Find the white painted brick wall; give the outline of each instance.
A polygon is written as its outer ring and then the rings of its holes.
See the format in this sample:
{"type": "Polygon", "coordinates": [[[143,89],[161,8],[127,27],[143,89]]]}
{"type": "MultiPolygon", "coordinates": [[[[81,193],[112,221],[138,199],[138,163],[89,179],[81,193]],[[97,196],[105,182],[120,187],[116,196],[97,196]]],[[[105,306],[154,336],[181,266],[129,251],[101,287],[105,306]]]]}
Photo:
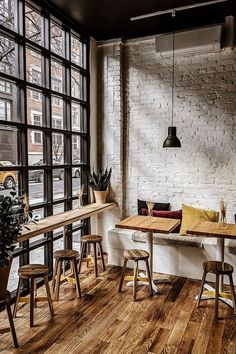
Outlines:
{"type": "Polygon", "coordinates": [[[228,201],[228,220],[233,221],[232,215],[236,212],[236,54],[229,49],[218,53],[176,58],[175,73],[176,86],[175,91],[174,123],[177,127],[178,135],[182,144],[182,149],[173,150],[161,148],[167,133],[168,125],[171,125],[171,82],[172,58],[159,58],[155,51],[155,41],[153,39],[124,45],[125,55],[125,113],[123,117],[120,108],[122,93],[120,74],[120,43],[99,47],[98,87],[99,103],[98,121],[100,126],[99,162],[113,167],[112,183],[118,204],[121,199],[122,188],[121,183],[121,158],[120,153],[121,143],[125,144],[127,156],[126,172],[127,182],[125,187],[126,197],[126,215],[136,213],[137,198],[145,199],[151,195],[155,201],[170,201],[173,209],[180,209],[182,202],[207,208],[218,209],[218,201],[222,197],[228,201]],[[120,126],[122,118],[127,125],[127,138],[123,143],[120,132],[120,126]]]}

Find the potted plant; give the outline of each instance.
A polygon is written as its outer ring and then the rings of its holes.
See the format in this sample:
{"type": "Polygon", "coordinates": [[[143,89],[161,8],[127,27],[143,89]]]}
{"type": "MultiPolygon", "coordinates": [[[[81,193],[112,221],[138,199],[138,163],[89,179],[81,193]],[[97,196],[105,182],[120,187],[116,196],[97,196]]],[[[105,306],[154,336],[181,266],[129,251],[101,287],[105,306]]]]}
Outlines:
{"type": "Polygon", "coordinates": [[[108,172],[107,167],[104,172],[100,167],[96,173],[93,169],[93,172],[87,171],[88,181],[89,185],[92,189],[94,192],[96,203],[101,204],[105,203],[108,191],[108,187],[109,187],[112,169],[110,168],[108,172]]]}
{"type": "Polygon", "coordinates": [[[24,197],[18,197],[14,187],[9,196],[0,195],[0,300],[5,298],[5,297],[12,259],[12,253],[15,248],[14,244],[21,233],[22,227],[27,221],[33,217],[31,212],[26,213],[25,210],[24,197]]]}

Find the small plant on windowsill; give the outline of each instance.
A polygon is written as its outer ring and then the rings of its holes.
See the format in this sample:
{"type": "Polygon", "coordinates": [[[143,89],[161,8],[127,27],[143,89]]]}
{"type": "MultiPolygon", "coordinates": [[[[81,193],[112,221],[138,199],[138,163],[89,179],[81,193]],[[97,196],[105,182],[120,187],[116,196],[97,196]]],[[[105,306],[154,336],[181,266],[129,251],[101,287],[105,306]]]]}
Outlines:
{"type": "Polygon", "coordinates": [[[112,169],[110,168],[108,171],[107,167],[103,172],[103,168],[99,168],[96,173],[94,169],[93,168],[93,172],[87,171],[88,181],[89,185],[92,189],[94,192],[96,203],[101,204],[105,203],[106,201],[108,190],[109,184],[110,186],[110,181],[112,169]]]}
{"type": "Polygon", "coordinates": [[[12,253],[15,248],[14,242],[16,244],[18,236],[20,236],[23,227],[29,229],[26,225],[30,220],[36,223],[38,219],[34,218],[33,220],[32,212],[26,210],[26,205],[24,202],[24,196],[18,196],[14,187],[10,192],[10,196],[0,195],[0,300],[4,299],[6,292],[7,286],[12,260],[12,253]]]}

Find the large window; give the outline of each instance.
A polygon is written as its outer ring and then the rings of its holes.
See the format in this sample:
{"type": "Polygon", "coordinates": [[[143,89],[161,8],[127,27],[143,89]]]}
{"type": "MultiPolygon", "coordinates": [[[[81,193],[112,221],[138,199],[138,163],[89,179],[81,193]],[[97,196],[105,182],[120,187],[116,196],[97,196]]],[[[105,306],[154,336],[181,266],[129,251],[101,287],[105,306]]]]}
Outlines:
{"type": "MultiPolygon", "coordinates": [[[[88,39],[75,32],[68,22],[64,23],[62,18],[56,18],[55,14],[51,16],[49,9],[43,10],[32,2],[20,0],[0,0],[0,183],[0,194],[9,195],[11,186],[15,186],[19,192],[25,191],[34,214],[44,217],[77,207],[76,195],[82,184],[86,186],[86,176],[85,171],[88,165],[88,108],[89,104],[87,100],[88,84],[88,39]]],[[[52,259],[53,251],[59,247],[71,247],[73,243],[73,234],[77,237],[87,228],[87,221],[69,227],[64,238],[61,229],[37,237],[18,245],[14,253],[14,260],[10,278],[10,289],[15,290],[17,283],[17,266],[31,262],[43,262],[48,265],[52,273],[52,259]]],[[[87,186],[84,197],[86,203],[87,197],[87,186]]]]}

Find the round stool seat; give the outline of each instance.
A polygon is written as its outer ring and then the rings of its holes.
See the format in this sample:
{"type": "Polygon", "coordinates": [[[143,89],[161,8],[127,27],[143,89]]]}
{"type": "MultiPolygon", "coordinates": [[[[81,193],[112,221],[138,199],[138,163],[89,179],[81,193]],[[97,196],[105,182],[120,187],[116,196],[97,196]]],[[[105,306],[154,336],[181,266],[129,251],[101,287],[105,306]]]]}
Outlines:
{"type": "Polygon", "coordinates": [[[227,263],[223,263],[219,261],[207,261],[203,263],[203,269],[208,272],[210,273],[222,275],[232,274],[234,269],[232,265],[227,263]]]}
{"type": "Polygon", "coordinates": [[[102,237],[98,235],[85,235],[81,237],[81,241],[89,242],[93,243],[102,242],[102,237]]]}
{"type": "Polygon", "coordinates": [[[147,251],[138,249],[131,249],[124,251],[124,257],[129,260],[135,260],[135,261],[139,260],[143,260],[149,258],[149,253],[147,251]]]}
{"type": "Polygon", "coordinates": [[[64,249],[66,250],[61,250],[54,252],[54,258],[64,260],[71,260],[79,257],[79,252],[74,250],[68,249],[64,249]]]}
{"type": "Polygon", "coordinates": [[[48,268],[46,265],[38,264],[29,264],[19,268],[18,273],[18,275],[22,278],[33,278],[42,277],[48,274],[48,268]]]}

